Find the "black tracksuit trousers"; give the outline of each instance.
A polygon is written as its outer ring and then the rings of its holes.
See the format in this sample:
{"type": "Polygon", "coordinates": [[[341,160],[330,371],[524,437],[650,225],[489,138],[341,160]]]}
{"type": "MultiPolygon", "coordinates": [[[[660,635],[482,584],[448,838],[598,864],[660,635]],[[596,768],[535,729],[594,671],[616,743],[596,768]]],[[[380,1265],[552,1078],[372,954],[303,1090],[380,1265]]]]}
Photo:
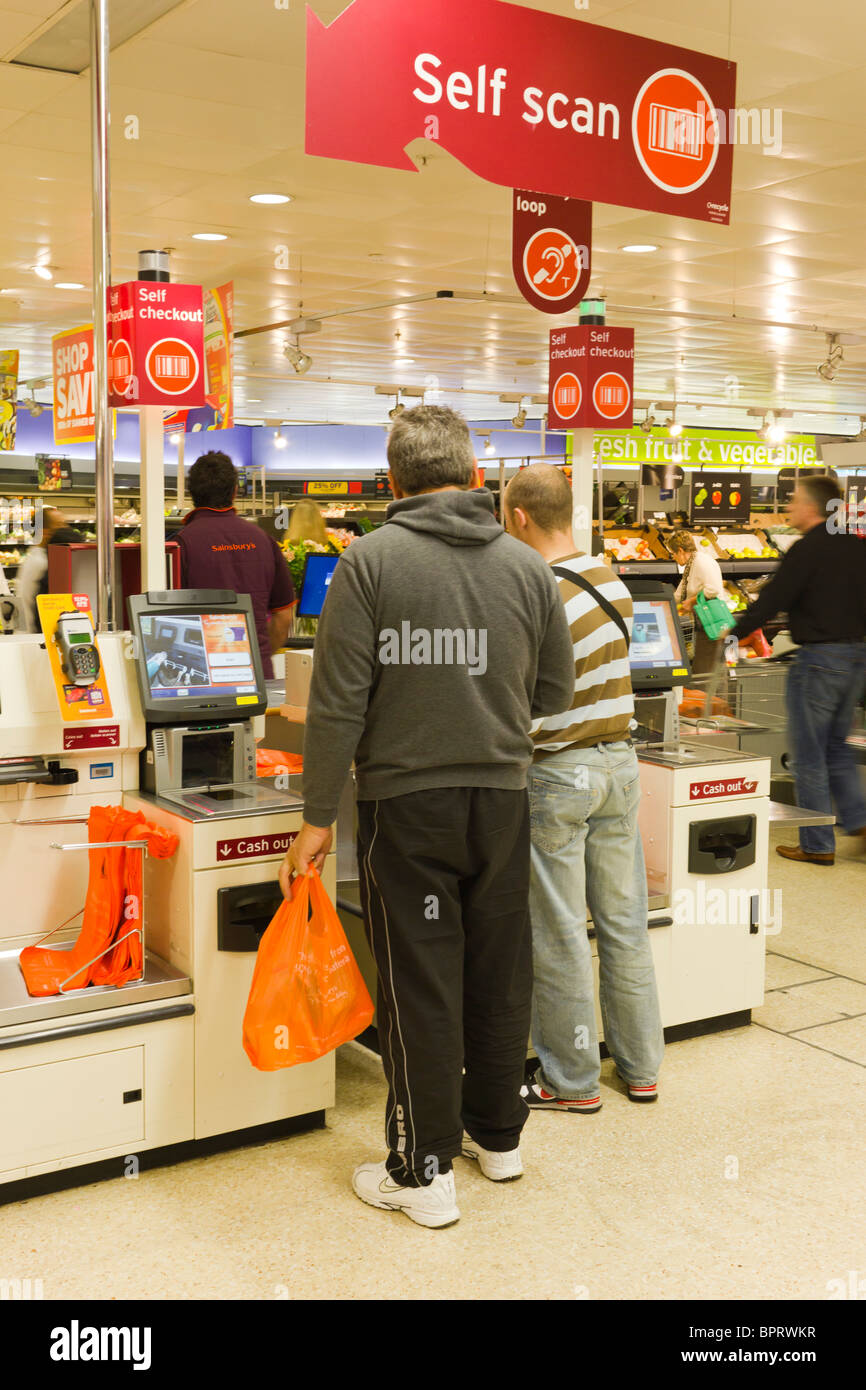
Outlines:
{"type": "Polygon", "coordinates": [[[366,931],[378,969],[378,1035],[389,1092],[386,1116],[389,1172],[406,1185],[424,1185],[449,1168],[460,1151],[463,1131],[487,1149],[504,1152],[515,1148],[529,1111],[520,1097],[531,1017],[532,961],[528,898],[530,849],[528,801],[526,791],[456,787],[425,790],[384,800],[358,802],[358,851],[361,895],[366,931]]]}

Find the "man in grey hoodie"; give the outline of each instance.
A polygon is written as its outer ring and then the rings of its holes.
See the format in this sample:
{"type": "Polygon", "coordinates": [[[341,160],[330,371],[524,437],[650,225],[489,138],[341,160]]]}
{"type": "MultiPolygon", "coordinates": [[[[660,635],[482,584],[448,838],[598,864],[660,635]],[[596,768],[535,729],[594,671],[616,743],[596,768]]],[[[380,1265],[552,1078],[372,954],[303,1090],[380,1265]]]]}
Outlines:
{"type": "Polygon", "coordinates": [[[555,582],[543,559],[505,533],[495,518],[491,494],[480,487],[469,430],[461,416],[440,406],[421,406],[402,414],[390,432],[388,458],[394,501],[380,530],[354,542],[339,560],[319,624],[304,741],[304,824],[279,874],[286,894],[292,873],[320,867],[329,849],[338,800],[354,758],[358,800],[358,849],[365,925],[378,972],[378,1029],[389,1092],[386,1116],[387,1161],[360,1165],[352,1181],[357,1196],[374,1207],[401,1210],[425,1227],[449,1226],[459,1218],[452,1161],[462,1150],[495,1182],[521,1176],[519,1137],[529,1111],[519,1096],[530,1023],[532,979],[529,909],[529,822],[526,784],[533,748],[529,733],[531,719],[566,709],[573,698],[573,655],[570,634],[555,582]]]}

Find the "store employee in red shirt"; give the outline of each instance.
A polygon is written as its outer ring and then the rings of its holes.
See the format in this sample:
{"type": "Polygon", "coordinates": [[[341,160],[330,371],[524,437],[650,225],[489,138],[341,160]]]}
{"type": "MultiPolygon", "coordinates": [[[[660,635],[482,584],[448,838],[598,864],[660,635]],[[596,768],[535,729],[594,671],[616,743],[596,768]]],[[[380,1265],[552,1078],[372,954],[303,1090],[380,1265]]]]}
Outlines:
{"type": "Polygon", "coordinates": [[[276,542],[257,526],[238,515],[233,506],[237,487],[237,476],[231,459],[225,453],[214,451],[201,456],[191,467],[187,484],[194,505],[177,537],[181,550],[181,583],[187,589],[227,589],[251,597],[265,677],[273,677],[272,652],[284,644],[289,631],[295,595],[288,563],[276,542]]]}

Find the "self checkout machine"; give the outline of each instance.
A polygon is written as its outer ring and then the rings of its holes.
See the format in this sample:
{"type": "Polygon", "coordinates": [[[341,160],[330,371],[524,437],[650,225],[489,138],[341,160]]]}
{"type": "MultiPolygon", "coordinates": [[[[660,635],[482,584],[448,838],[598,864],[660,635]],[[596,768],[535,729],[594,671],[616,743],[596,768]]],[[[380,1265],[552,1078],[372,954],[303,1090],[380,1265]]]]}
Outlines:
{"type": "MultiPolygon", "coordinates": [[[[64,675],[85,682],[96,664],[105,676],[111,711],[82,726],[62,720],[43,638],[25,635],[0,639],[0,867],[7,905],[0,928],[0,1203],[52,1186],[123,1172],[130,1154],[138,1164],[198,1151],[194,1141],[207,1140],[210,1147],[307,1128],[334,1102],[333,1057],[268,1075],[256,1072],[241,1049],[242,1023],[258,942],[279,901],[278,866],[301,820],[298,800],[255,779],[254,725],[267,700],[248,598],[177,591],[136,597],[133,633],[97,634],[72,621],[65,636],[64,675]],[[91,806],[120,804],[179,835],[179,847],[171,859],[145,860],[143,907],[146,964],[143,978],[120,987],[63,988],[57,996],[29,997],[18,961],[20,950],[53,933],[50,946],[71,946],[78,932],[88,881],[87,819],[91,806]]],[[[330,855],[322,877],[333,895],[335,875],[330,855]]]]}
{"type": "MultiPolygon", "coordinates": [[[[124,805],[179,836],[179,847],[172,860],[153,865],[144,878],[152,910],[151,944],[155,951],[191,976],[195,991],[195,1139],[200,1139],[320,1112],[334,1100],[334,1056],[268,1075],[254,1070],[242,1048],[242,1021],[259,942],[282,899],[277,879],[280,863],[302,822],[302,802],[278,779],[256,778],[255,738],[263,729],[268,700],[249,597],[228,591],[176,591],[134,595],[129,601],[138,686],[147,732],[141,758],[141,790],[124,795],[124,805]]],[[[327,857],[321,878],[332,899],[336,892],[335,854],[327,857]]]]}
{"type": "Polygon", "coordinates": [[[705,737],[681,738],[677,710],[681,687],[689,682],[689,666],[672,587],[654,580],[626,580],[635,606],[630,656],[642,793],[639,820],[646,865],[650,905],[649,923],[664,1025],[681,1035],[748,1022],[751,1009],[763,1003],[766,930],[774,925],[768,908],[767,873],[771,758],[711,746],[705,737]]]}
{"type": "Polygon", "coordinates": [[[46,642],[40,633],[0,637],[0,882],[5,906],[0,915],[0,1202],[21,1193],[20,1184],[55,1182],[56,1172],[192,1137],[193,1067],[193,1001],[188,973],[148,949],[146,904],[144,976],[121,987],[62,988],[58,994],[33,998],[28,992],[19,964],[20,951],[45,939],[53,950],[70,950],[77,936],[88,883],[88,815],[96,805],[117,805],[138,786],[139,753],[145,743],[145,727],[126,633],[94,633],[88,615],[71,610],[58,620],[55,641],[67,699],[88,707],[88,716],[71,721],[62,717],[46,642]]]}

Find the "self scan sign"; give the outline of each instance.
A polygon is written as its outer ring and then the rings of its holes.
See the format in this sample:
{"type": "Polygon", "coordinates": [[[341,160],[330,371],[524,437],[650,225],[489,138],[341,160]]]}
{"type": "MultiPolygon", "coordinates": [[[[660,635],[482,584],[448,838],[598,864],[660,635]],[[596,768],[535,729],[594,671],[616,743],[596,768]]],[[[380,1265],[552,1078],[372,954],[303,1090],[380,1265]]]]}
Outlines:
{"type": "Polygon", "coordinates": [[[109,401],[112,406],[165,405],[173,407],[199,407],[205,405],[203,290],[198,286],[137,281],[111,288],[109,294],[109,336],[108,353],[109,401]]]}
{"type": "Polygon", "coordinates": [[[306,153],[416,172],[406,147],[419,136],[436,143],[480,177],[501,186],[721,223],[729,222],[734,146],[720,138],[723,124],[728,133],[735,110],[736,66],[724,59],[531,6],[488,0],[355,0],[327,25],[307,7],[306,153]]]}
{"type": "Polygon", "coordinates": [[[94,440],[94,426],[95,420],[93,382],[94,354],[94,334],[92,325],[85,325],[55,335],[52,339],[54,398],[53,412],[54,442],[59,445],[75,442],[89,442],[94,440]]]}

